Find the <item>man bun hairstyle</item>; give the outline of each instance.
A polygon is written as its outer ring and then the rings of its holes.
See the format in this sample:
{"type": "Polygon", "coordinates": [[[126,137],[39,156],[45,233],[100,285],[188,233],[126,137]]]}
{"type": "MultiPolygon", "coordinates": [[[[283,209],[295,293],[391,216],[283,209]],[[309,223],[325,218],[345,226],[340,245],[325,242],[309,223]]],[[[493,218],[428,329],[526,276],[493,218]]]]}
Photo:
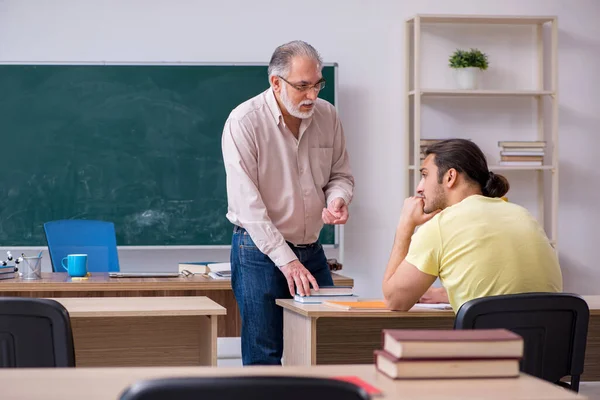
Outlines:
{"type": "Polygon", "coordinates": [[[507,193],[510,187],[508,180],[503,176],[489,171],[486,159],[482,151],[474,142],[464,139],[448,139],[436,143],[426,148],[425,153],[426,156],[431,154],[435,155],[434,162],[438,169],[438,183],[442,183],[443,178],[445,174],[449,169],[453,168],[458,172],[463,174],[471,181],[479,186],[483,195],[487,197],[502,197],[507,193]]]}

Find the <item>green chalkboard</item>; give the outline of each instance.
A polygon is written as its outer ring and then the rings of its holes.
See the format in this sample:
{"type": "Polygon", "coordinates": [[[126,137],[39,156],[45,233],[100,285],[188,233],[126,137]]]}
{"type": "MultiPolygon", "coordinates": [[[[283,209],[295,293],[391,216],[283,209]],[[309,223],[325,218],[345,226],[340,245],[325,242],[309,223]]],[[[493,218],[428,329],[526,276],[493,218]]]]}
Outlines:
{"type": "MultiPolygon", "coordinates": [[[[37,246],[46,244],[43,229],[43,222],[60,219],[96,219],[114,221],[118,244],[135,246],[188,245],[209,246],[230,244],[232,227],[225,215],[227,210],[226,183],[221,150],[221,136],[225,120],[235,106],[268,88],[267,65],[98,65],[0,65],[0,136],[4,145],[0,171],[0,246],[37,246]]],[[[329,85],[319,95],[334,104],[336,66],[328,64],[322,72],[329,85]]],[[[334,244],[334,228],[326,225],[320,237],[324,244],[334,244]]]]}

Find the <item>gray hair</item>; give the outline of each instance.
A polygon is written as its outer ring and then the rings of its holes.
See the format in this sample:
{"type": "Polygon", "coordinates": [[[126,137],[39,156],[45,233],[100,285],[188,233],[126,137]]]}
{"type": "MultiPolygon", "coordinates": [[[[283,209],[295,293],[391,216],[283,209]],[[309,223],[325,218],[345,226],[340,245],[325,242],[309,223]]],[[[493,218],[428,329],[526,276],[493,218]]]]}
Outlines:
{"type": "Polygon", "coordinates": [[[288,77],[290,66],[292,58],[298,56],[303,56],[308,57],[316,61],[320,70],[324,66],[321,57],[315,48],[303,41],[297,40],[282,45],[276,48],[271,58],[268,68],[268,74],[269,78],[272,76],[279,76],[288,77]]]}

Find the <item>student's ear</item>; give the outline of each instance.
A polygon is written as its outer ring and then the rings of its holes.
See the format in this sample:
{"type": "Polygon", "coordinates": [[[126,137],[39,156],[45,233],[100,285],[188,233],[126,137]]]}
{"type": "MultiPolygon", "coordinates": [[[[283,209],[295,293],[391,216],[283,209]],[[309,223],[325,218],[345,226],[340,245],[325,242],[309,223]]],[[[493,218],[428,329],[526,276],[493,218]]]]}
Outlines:
{"type": "Polygon", "coordinates": [[[458,172],[453,168],[451,168],[446,172],[445,176],[445,180],[444,184],[449,188],[451,188],[456,184],[458,176],[458,172]]]}

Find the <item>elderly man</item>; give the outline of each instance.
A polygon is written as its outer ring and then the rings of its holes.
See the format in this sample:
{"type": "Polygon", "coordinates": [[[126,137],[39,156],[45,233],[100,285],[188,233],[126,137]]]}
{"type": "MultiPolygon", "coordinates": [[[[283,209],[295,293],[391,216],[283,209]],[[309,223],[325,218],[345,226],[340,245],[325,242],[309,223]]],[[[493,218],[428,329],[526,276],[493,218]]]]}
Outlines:
{"type": "Polygon", "coordinates": [[[225,124],[222,140],[223,155],[227,178],[228,208],[227,218],[234,224],[231,255],[232,285],[242,318],[242,359],[244,365],[280,365],[283,348],[283,317],[281,308],[274,303],[276,298],[289,298],[297,292],[302,295],[309,294],[311,287],[316,290],[321,286],[333,284],[326,258],[318,237],[323,224],[344,224],[348,219],[348,206],[352,199],[354,187],[342,125],[334,107],[316,96],[325,84],[321,73],[323,65],[320,55],[313,47],[303,41],[294,41],[280,46],[274,51],[268,69],[270,88],[234,108],[225,124]]]}

